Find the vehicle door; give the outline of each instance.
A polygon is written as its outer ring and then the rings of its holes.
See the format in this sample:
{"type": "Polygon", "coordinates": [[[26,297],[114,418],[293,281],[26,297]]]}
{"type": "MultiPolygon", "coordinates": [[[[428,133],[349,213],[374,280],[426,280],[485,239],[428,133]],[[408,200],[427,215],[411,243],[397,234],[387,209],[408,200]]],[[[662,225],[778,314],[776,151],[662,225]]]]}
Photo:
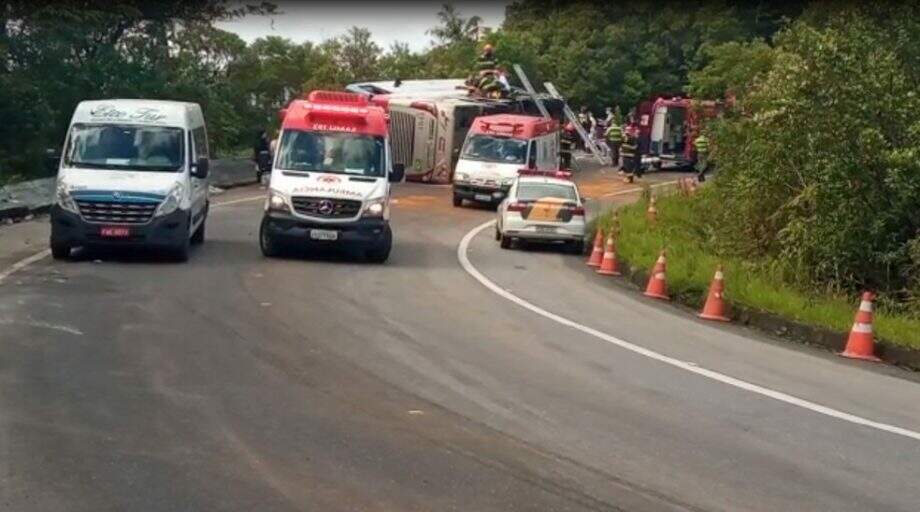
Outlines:
{"type": "MultiPolygon", "coordinates": [[[[203,220],[207,207],[209,182],[207,178],[202,178],[190,173],[190,181],[191,189],[190,193],[192,217],[192,226],[197,226],[199,222],[203,220]]],[[[209,160],[209,151],[207,137],[204,126],[199,126],[192,129],[190,133],[190,146],[191,164],[195,166],[200,159],[205,159],[209,160]]]]}

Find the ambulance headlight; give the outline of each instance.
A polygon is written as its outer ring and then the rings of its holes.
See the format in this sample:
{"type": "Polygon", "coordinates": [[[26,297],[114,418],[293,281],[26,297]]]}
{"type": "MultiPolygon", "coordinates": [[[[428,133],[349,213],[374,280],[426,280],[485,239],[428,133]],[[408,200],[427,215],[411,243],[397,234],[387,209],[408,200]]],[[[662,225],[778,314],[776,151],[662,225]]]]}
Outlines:
{"type": "Polygon", "coordinates": [[[273,211],[287,212],[290,211],[286,198],[281,194],[275,191],[271,191],[266,205],[267,209],[273,211]]]}
{"type": "Polygon", "coordinates": [[[67,211],[74,213],[78,213],[78,208],[71,194],[68,186],[61,182],[57,184],[56,195],[56,199],[58,206],[67,211]]]}
{"type": "Polygon", "coordinates": [[[179,207],[184,192],[184,188],[182,184],[176,184],[169,192],[166,197],[156,210],[155,215],[156,217],[168,215],[176,211],[179,207]]]}
{"type": "Polygon", "coordinates": [[[385,215],[387,208],[387,203],[386,198],[379,198],[381,199],[371,200],[365,207],[362,216],[366,218],[380,218],[385,215]]]}

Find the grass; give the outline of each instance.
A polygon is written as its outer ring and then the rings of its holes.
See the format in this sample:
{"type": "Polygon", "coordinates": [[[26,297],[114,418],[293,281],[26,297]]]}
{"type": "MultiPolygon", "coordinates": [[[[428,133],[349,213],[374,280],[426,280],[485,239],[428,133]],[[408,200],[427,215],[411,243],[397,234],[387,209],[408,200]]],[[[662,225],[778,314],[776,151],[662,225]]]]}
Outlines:
{"type": "MultiPolygon", "coordinates": [[[[779,315],[808,325],[848,332],[852,324],[858,302],[857,298],[802,291],[784,282],[764,262],[748,261],[737,258],[721,258],[708,249],[698,231],[698,220],[694,218],[691,200],[680,196],[657,197],[658,220],[653,224],[646,219],[647,200],[622,208],[616,212],[620,232],[617,245],[618,256],[627,263],[638,268],[651,269],[661,249],[667,249],[667,273],[669,291],[688,303],[702,305],[716,267],[722,263],[726,281],[725,297],[730,303],[779,315]]],[[[885,342],[920,350],[920,319],[893,314],[879,309],[875,314],[874,327],[876,335],[885,342]]],[[[608,232],[614,213],[609,212],[598,219],[598,225],[608,232]]]]}

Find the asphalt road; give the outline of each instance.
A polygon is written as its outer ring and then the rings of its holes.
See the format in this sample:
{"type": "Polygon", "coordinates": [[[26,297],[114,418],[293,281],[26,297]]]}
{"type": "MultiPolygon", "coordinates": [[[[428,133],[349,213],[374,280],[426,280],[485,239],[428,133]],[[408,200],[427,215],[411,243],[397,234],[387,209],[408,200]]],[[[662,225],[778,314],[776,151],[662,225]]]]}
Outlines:
{"type": "MultiPolygon", "coordinates": [[[[494,215],[484,209],[449,207],[448,188],[406,184],[399,187],[394,211],[395,247],[389,263],[379,266],[339,256],[299,255],[273,261],[261,258],[255,237],[262,207],[257,188],[239,189],[219,199],[233,204],[213,210],[206,243],[183,265],[148,257],[114,254],[64,263],[41,260],[0,283],[0,511],[223,510],[421,511],[740,510],[916,511],[920,505],[920,441],[778,401],[616,346],[523,308],[480,284],[458,264],[457,248],[464,235],[494,215]]],[[[877,422],[920,432],[920,385],[912,374],[839,359],[818,351],[776,343],[739,327],[705,324],[670,306],[649,302],[627,286],[592,275],[579,258],[545,250],[502,251],[486,229],[469,242],[468,260],[491,282],[540,308],[642,347],[747,382],[877,422]]]]}

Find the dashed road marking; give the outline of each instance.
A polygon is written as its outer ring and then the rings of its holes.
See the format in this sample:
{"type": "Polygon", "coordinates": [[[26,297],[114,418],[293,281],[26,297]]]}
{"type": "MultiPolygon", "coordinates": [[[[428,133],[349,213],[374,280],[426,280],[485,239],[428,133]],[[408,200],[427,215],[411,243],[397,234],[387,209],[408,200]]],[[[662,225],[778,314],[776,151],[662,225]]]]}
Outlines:
{"type": "Polygon", "coordinates": [[[482,285],[499,296],[545,318],[648,358],[733,387],[833,418],[920,441],[920,432],[872,420],[842,411],[708,369],[701,367],[694,363],[674,358],[624,340],[546,310],[504,289],[489,279],[471,264],[468,255],[469,245],[475,236],[493,225],[495,221],[489,221],[472,229],[462,239],[457,250],[457,257],[462,268],[482,285]]]}

